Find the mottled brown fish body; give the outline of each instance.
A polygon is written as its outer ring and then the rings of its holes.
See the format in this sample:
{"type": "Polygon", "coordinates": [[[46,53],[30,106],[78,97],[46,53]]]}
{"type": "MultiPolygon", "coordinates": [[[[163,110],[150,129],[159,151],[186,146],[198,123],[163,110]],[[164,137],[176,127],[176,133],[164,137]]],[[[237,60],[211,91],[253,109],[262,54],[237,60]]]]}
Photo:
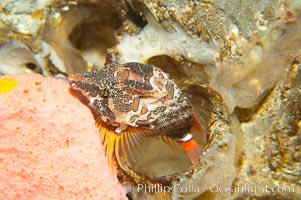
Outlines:
{"type": "Polygon", "coordinates": [[[193,125],[192,108],[190,103],[183,93],[171,79],[161,69],[148,65],[134,62],[123,64],[112,64],[104,66],[102,70],[73,74],[69,76],[69,81],[72,89],[80,91],[89,101],[90,106],[97,112],[98,116],[96,122],[100,130],[102,141],[105,142],[105,147],[109,155],[114,155],[119,156],[120,146],[125,151],[132,145],[127,140],[132,140],[133,137],[148,136],[166,136],[177,139],[179,141],[186,136],[193,125]]]}

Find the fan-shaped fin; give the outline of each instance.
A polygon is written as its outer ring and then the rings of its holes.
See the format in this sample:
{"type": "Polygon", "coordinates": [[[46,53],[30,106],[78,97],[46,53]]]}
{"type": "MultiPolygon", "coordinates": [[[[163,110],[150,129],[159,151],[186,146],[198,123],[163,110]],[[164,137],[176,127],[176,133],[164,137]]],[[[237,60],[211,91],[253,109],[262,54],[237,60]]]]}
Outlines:
{"type": "Polygon", "coordinates": [[[96,120],[96,125],[98,128],[100,136],[101,141],[103,145],[108,161],[109,165],[113,168],[114,160],[115,159],[120,167],[124,169],[125,169],[129,166],[130,166],[131,161],[136,162],[136,156],[138,156],[142,151],[141,143],[142,143],[141,137],[136,133],[130,132],[125,131],[121,133],[115,133],[114,129],[111,127],[105,124],[101,121],[100,117],[99,116],[96,120]]]}

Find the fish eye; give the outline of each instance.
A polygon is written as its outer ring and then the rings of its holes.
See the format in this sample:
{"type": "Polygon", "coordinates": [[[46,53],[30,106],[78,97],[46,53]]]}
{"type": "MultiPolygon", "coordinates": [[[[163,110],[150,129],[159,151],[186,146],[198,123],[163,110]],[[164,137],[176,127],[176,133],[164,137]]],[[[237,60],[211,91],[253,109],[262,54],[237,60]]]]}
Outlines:
{"type": "Polygon", "coordinates": [[[83,73],[82,76],[84,79],[89,79],[90,77],[88,73],[83,73]]]}

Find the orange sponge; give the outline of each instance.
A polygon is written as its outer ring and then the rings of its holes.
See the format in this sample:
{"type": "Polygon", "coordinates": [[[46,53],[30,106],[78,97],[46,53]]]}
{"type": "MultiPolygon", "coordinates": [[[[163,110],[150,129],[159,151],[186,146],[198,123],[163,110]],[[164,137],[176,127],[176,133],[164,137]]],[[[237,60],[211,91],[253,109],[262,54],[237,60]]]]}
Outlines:
{"type": "Polygon", "coordinates": [[[29,75],[0,76],[0,112],[0,199],[126,199],[125,195],[126,191],[120,184],[107,163],[97,130],[94,124],[94,118],[88,107],[84,105],[75,97],[70,94],[68,83],[64,81],[33,74],[29,75]]]}

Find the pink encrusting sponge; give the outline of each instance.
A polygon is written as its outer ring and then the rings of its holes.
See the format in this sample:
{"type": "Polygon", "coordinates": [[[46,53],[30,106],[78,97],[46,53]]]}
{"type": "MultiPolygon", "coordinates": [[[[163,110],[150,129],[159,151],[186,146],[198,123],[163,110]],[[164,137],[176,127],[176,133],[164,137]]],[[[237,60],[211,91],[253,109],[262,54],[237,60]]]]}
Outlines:
{"type": "Polygon", "coordinates": [[[65,81],[35,75],[28,75],[0,76],[0,195],[0,199],[126,199],[125,195],[126,191],[119,183],[107,162],[94,121],[91,111],[76,98],[70,94],[69,84],[65,81]]]}

